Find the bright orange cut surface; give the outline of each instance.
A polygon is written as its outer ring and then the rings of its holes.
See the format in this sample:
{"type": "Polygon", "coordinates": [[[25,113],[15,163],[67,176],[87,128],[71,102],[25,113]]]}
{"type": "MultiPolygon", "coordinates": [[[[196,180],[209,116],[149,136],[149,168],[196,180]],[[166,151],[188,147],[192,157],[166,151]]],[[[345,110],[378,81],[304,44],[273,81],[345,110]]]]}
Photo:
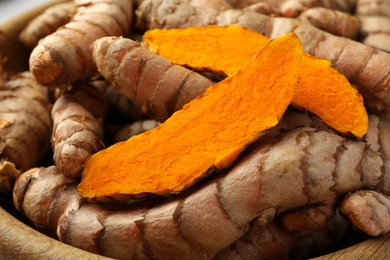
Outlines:
{"type": "Polygon", "coordinates": [[[298,72],[303,52],[299,39],[292,33],[269,42],[252,61],[242,70],[236,74],[212,86],[203,94],[188,104],[181,110],[175,113],[157,128],[131,138],[125,142],[118,143],[91,156],[86,162],[81,182],[78,188],[82,196],[92,198],[123,194],[137,197],[150,194],[176,193],[191,185],[215,168],[220,169],[227,167],[234,161],[244,148],[260,136],[262,132],[276,125],[291,101],[296,91],[298,79],[298,72]]]}
{"type": "MultiPolygon", "coordinates": [[[[193,27],[181,29],[155,29],[148,31],[144,34],[144,39],[151,50],[175,63],[188,66],[198,70],[209,70],[220,74],[231,75],[244,68],[267,43],[270,39],[258,33],[237,25],[215,26],[193,27]]],[[[300,81],[296,95],[292,101],[293,105],[304,108],[317,115],[332,128],[341,133],[351,133],[360,139],[366,134],[368,127],[368,116],[361,96],[341,73],[332,68],[328,61],[304,54],[299,77],[300,81]]]]}

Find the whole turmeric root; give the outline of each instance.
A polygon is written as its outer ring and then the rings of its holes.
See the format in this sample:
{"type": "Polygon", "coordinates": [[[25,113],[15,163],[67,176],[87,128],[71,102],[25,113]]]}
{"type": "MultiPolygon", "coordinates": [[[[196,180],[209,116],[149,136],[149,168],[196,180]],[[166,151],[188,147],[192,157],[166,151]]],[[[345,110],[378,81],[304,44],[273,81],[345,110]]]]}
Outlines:
{"type": "Polygon", "coordinates": [[[352,39],[356,39],[358,34],[359,30],[360,23],[357,17],[350,14],[335,10],[331,10],[323,7],[318,7],[316,8],[311,8],[303,12],[299,17],[306,19],[313,25],[318,28],[328,32],[332,34],[352,39]]]}
{"type": "Polygon", "coordinates": [[[281,14],[286,17],[296,17],[304,11],[310,8],[317,7],[324,7],[328,9],[341,11],[351,13],[354,11],[356,0],[336,0],[332,1],[322,0],[227,0],[234,8],[244,8],[257,3],[265,3],[273,6],[274,9],[278,9],[281,14]]]}
{"type": "Polygon", "coordinates": [[[19,36],[19,40],[28,48],[33,49],[37,45],[40,40],[50,34],[55,32],[58,28],[64,25],[70,21],[75,11],[75,5],[73,1],[69,2],[59,3],[52,6],[47,9],[41,14],[31,21],[29,23],[23,30],[19,36]]]}
{"type": "Polygon", "coordinates": [[[366,44],[387,52],[390,52],[390,17],[382,16],[359,16],[360,26],[359,37],[362,42],[366,44]]]}
{"type": "Polygon", "coordinates": [[[374,15],[375,16],[385,16],[390,17],[390,1],[386,0],[356,0],[356,14],[360,16],[361,15],[370,16],[374,15]]]}
{"type": "Polygon", "coordinates": [[[1,166],[0,175],[0,187],[2,192],[10,191],[13,183],[20,171],[25,171],[38,165],[46,154],[50,146],[49,142],[52,126],[52,121],[50,115],[50,111],[51,107],[48,100],[47,89],[37,83],[29,72],[23,72],[8,80],[0,89],[0,161],[1,166]]]}
{"type": "Polygon", "coordinates": [[[80,0],[76,2],[77,10],[71,21],[39,42],[30,55],[30,70],[39,83],[53,87],[67,87],[69,84],[86,79],[96,72],[96,68],[92,60],[92,55],[90,46],[93,41],[104,36],[113,35],[125,35],[128,33],[132,18],[132,1],[124,0],[92,0],[88,1],[80,0]]]}
{"type": "Polygon", "coordinates": [[[126,38],[108,37],[104,37],[94,42],[92,46],[93,52],[93,58],[99,71],[109,83],[115,87],[120,93],[132,101],[145,114],[159,121],[164,121],[176,111],[180,109],[187,103],[202,93],[214,83],[207,78],[195,72],[178,65],[174,64],[161,56],[154,54],[138,42],[126,38]],[[120,48],[121,52],[117,51],[120,48]]]}
{"type": "Polygon", "coordinates": [[[270,38],[274,38],[292,31],[296,33],[302,42],[305,52],[314,56],[331,61],[333,67],[343,74],[349,81],[356,84],[371,112],[379,114],[390,119],[390,54],[376,49],[359,42],[333,35],[317,28],[307,22],[297,19],[292,19],[281,17],[272,17],[253,12],[234,9],[219,11],[212,9],[203,10],[189,5],[178,0],[146,0],[136,9],[137,21],[137,27],[143,30],[158,28],[163,29],[202,26],[213,24],[220,25],[238,24],[265,35],[270,38]]]}
{"type": "Polygon", "coordinates": [[[79,87],[66,92],[59,97],[54,104],[52,111],[53,125],[53,129],[51,141],[54,154],[53,156],[54,162],[60,172],[72,178],[77,179],[81,177],[81,173],[83,169],[84,162],[87,158],[105,147],[103,140],[103,122],[107,109],[107,105],[100,91],[93,87],[87,86],[79,87]]]}
{"type": "Polygon", "coordinates": [[[128,205],[117,208],[113,205],[104,205],[85,203],[78,193],[75,182],[59,173],[56,167],[32,169],[19,177],[14,190],[14,202],[18,210],[31,219],[37,226],[49,228],[56,233],[61,241],[83,249],[119,259],[145,257],[156,258],[175,258],[178,254],[184,259],[212,258],[242,236],[248,228],[251,221],[258,218],[265,227],[279,214],[297,208],[320,204],[324,200],[340,198],[349,192],[375,187],[386,194],[390,193],[389,185],[380,181],[388,174],[381,170],[384,163],[379,154],[373,151],[363,142],[351,141],[330,133],[308,128],[300,128],[288,132],[268,142],[260,144],[255,151],[245,157],[234,167],[226,173],[194,190],[156,205],[128,205]]]}
{"type": "Polygon", "coordinates": [[[356,228],[372,236],[378,236],[390,232],[390,197],[379,192],[368,190],[362,190],[354,193],[343,200],[340,206],[340,210],[343,215],[347,217],[356,228]]]}
{"type": "Polygon", "coordinates": [[[356,0],[335,0],[331,1],[323,0],[285,0],[279,5],[280,13],[285,17],[297,17],[303,12],[311,8],[316,7],[323,7],[327,9],[340,11],[348,13],[353,13],[355,8],[356,0]]]}

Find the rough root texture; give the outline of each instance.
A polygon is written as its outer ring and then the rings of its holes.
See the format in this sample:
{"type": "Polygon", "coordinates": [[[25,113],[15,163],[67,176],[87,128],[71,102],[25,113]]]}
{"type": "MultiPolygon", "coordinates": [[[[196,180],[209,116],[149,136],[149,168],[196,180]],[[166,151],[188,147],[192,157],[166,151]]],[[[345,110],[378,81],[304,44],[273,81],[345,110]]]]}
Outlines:
{"type": "MultiPolygon", "coordinates": [[[[3,163],[2,170],[6,171],[1,174],[7,176],[9,172],[14,172],[17,170],[24,171],[37,166],[46,154],[50,146],[50,138],[52,126],[52,122],[50,114],[51,107],[48,100],[47,89],[37,83],[29,72],[23,72],[6,82],[0,90],[0,159],[3,163]],[[15,170],[9,171],[9,165],[14,165],[15,170]]],[[[14,174],[9,174],[10,182],[13,183],[14,179],[14,174]]]]}
{"type": "Polygon", "coordinates": [[[53,124],[53,129],[51,141],[54,154],[53,158],[55,164],[61,172],[67,176],[77,179],[81,177],[82,169],[83,171],[84,162],[88,157],[104,148],[103,137],[103,121],[107,110],[107,106],[101,92],[93,87],[86,85],[66,92],[59,97],[54,104],[52,112],[53,124]]]}
{"type": "Polygon", "coordinates": [[[30,56],[30,70],[39,83],[53,87],[68,87],[69,83],[85,80],[96,72],[96,68],[92,60],[92,55],[90,47],[93,41],[104,36],[115,35],[128,35],[132,17],[132,2],[127,0],[92,0],[90,1],[76,1],[77,10],[71,21],[55,32],[42,39],[39,43],[33,50],[30,56]]]}
{"type": "Polygon", "coordinates": [[[28,24],[19,35],[19,40],[27,47],[31,49],[35,48],[40,40],[50,34],[55,32],[56,30],[70,21],[75,12],[75,5],[73,1],[69,2],[56,4],[46,10],[28,23],[28,24]]]}
{"type": "Polygon", "coordinates": [[[109,37],[104,37],[94,42],[92,46],[93,52],[93,58],[100,73],[123,95],[132,101],[145,114],[159,121],[164,121],[176,111],[181,109],[185,104],[194,99],[212,85],[214,82],[196,72],[174,64],[161,56],[154,54],[144,47],[138,42],[125,38],[109,37]]]}
{"type": "Polygon", "coordinates": [[[310,128],[297,128],[259,145],[252,153],[242,158],[239,163],[226,173],[196,189],[192,192],[166,200],[157,205],[144,203],[120,206],[84,203],[77,190],[75,182],[62,174],[54,167],[33,169],[21,176],[16,183],[14,193],[14,202],[19,211],[24,212],[37,226],[49,228],[56,233],[61,241],[89,251],[120,259],[140,258],[144,257],[157,258],[175,258],[178,254],[184,259],[212,258],[248,232],[253,232],[249,223],[257,223],[257,228],[266,227],[278,215],[288,212],[292,209],[303,208],[327,204],[331,200],[335,201],[349,193],[375,186],[388,195],[390,191],[381,181],[388,174],[380,170],[384,163],[379,154],[371,150],[364,142],[348,140],[334,134],[310,128]]]}
{"type": "Polygon", "coordinates": [[[354,193],[343,200],[340,206],[340,210],[343,215],[347,217],[356,228],[362,231],[371,236],[376,236],[384,234],[390,231],[390,197],[383,194],[375,191],[366,190],[354,193]]]}

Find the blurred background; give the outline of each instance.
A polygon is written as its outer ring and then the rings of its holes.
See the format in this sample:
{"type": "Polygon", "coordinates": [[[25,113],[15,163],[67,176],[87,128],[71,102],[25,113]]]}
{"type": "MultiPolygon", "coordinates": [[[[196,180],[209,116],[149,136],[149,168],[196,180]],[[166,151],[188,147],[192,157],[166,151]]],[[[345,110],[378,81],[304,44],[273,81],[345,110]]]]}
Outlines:
{"type": "Polygon", "coordinates": [[[25,11],[26,11],[31,8],[46,2],[51,1],[49,0],[0,0],[0,24],[25,11]]]}

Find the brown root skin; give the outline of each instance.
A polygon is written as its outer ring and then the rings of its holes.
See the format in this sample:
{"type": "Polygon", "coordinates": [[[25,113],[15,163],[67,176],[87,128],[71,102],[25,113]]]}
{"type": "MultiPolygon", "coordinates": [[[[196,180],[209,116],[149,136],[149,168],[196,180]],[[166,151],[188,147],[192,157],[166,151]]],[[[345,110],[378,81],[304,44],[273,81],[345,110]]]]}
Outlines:
{"type": "Polygon", "coordinates": [[[347,197],[341,202],[340,211],[346,218],[348,218],[355,227],[365,233],[371,236],[378,236],[390,232],[390,197],[379,192],[367,190],[361,190],[363,191],[358,191],[347,197]]]}
{"type": "Polygon", "coordinates": [[[313,25],[318,28],[333,34],[339,36],[352,39],[356,39],[359,31],[360,25],[359,19],[351,14],[346,13],[321,7],[311,8],[303,12],[299,17],[306,19],[313,25]]]}
{"type": "Polygon", "coordinates": [[[224,10],[233,8],[229,3],[228,1],[224,0],[182,0],[185,2],[193,6],[198,7],[205,8],[209,8],[221,10],[224,10]]]}
{"type": "Polygon", "coordinates": [[[22,171],[27,170],[38,165],[46,154],[50,145],[49,141],[52,127],[52,122],[50,114],[51,106],[48,100],[48,93],[45,87],[37,83],[29,72],[22,72],[6,82],[4,88],[0,89],[0,126],[1,145],[0,159],[5,159],[15,164],[16,168],[22,171]]]}
{"type": "Polygon", "coordinates": [[[387,52],[390,52],[390,44],[389,46],[390,38],[390,17],[382,16],[358,16],[360,23],[359,40],[366,44],[387,52]]]}
{"type": "Polygon", "coordinates": [[[280,14],[278,8],[274,8],[276,7],[271,3],[265,2],[259,2],[246,6],[245,8],[241,8],[244,9],[242,10],[255,12],[257,13],[267,15],[271,15],[280,16],[280,14]]]}
{"type": "Polygon", "coordinates": [[[0,193],[7,193],[11,191],[14,185],[15,180],[20,176],[22,172],[19,171],[12,162],[1,160],[0,163],[0,193]]]}
{"type": "Polygon", "coordinates": [[[287,17],[296,17],[306,10],[310,8],[317,7],[324,7],[328,9],[335,10],[343,11],[344,12],[353,13],[356,1],[357,0],[337,0],[333,1],[319,0],[227,0],[234,8],[243,8],[259,3],[265,3],[271,5],[275,9],[279,10],[280,15],[287,17]]]}
{"type": "Polygon", "coordinates": [[[228,247],[220,252],[218,254],[214,259],[218,260],[235,259],[286,259],[291,249],[296,241],[296,236],[293,234],[285,231],[278,223],[277,219],[275,219],[266,226],[256,219],[252,221],[248,230],[243,236],[228,247]]]}
{"type": "Polygon", "coordinates": [[[289,232],[301,234],[305,234],[323,229],[330,221],[334,217],[337,204],[335,200],[337,198],[333,198],[333,200],[316,205],[304,208],[294,210],[283,215],[278,218],[280,222],[282,227],[289,232]]]}
{"type": "MultiPolygon", "coordinates": [[[[370,145],[371,149],[379,154],[384,162],[386,162],[384,166],[385,168],[388,167],[388,163],[390,159],[390,145],[388,140],[390,140],[390,122],[386,120],[375,115],[370,115],[369,120],[369,128],[366,140],[369,145],[370,145]]],[[[390,176],[386,175],[385,174],[381,182],[384,187],[384,190],[390,190],[390,176]]]]}
{"type": "Polygon", "coordinates": [[[67,87],[69,84],[87,79],[96,72],[96,67],[93,62],[90,46],[95,39],[110,35],[115,35],[119,36],[128,34],[132,18],[132,1],[124,0],[93,0],[91,1],[80,1],[77,6],[77,10],[71,21],[55,32],[42,39],[32,52],[29,61],[30,69],[37,81],[50,87],[67,87]]]}
{"type": "Polygon", "coordinates": [[[29,72],[20,73],[9,79],[1,72],[0,81],[5,80],[0,87],[0,134],[1,138],[0,145],[1,149],[0,154],[0,192],[7,193],[11,192],[16,178],[24,171],[39,165],[48,151],[50,146],[49,140],[52,126],[52,121],[50,117],[50,113],[51,105],[48,99],[48,94],[45,88],[37,83],[29,72]]]}
{"type": "Polygon", "coordinates": [[[75,6],[74,2],[68,2],[64,3],[59,3],[52,6],[47,9],[41,14],[31,21],[29,23],[22,31],[19,36],[19,40],[28,48],[32,49],[38,44],[39,40],[56,31],[60,27],[68,23],[75,12],[75,6]]]}
{"type": "Polygon", "coordinates": [[[58,98],[54,104],[52,112],[53,124],[53,131],[51,139],[54,154],[53,157],[55,164],[62,173],[69,177],[76,179],[80,179],[83,168],[84,162],[88,157],[104,148],[103,137],[103,122],[107,109],[107,105],[100,91],[93,87],[87,85],[75,88],[68,91],[58,98]]]}
{"type": "Polygon", "coordinates": [[[280,4],[280,11],[284,17],[297,17],[303,12],[311,8],[318,7],[323,7],[332,10],[336,10],[348,13],[353,13],[355,6],[356,0],[337,0],[333,1],[319,0],[287,0],[280,4]]]}
{"type": "Polygon", "coordinates": [[[359,15],[371,16],[374,15],[385,16],[390,17],[390,4],[388,1],[376,0],[357,0],[356,3],[356,14],[359,15]]]}
{"type": "Polygon", "coordinates": [[[93,58],[99,71],[111,85],[115,87],[120,93],[132,101],[142,112],[158,121],[164,121],[176,111],[182,108],[185,104],[194,99],[212,85],[214,82],[203,76],[195,72],[178,65],[176,65],[164,58],[152,53],[138,42],[126,38],[110,37],[104,37],[94,42],[92,46],[93,54],[93,58]],[[117,51],[120,48],[121,52],[117,51]]]}
{"type": "Polygon", "coordinates": [[[377,172],[374,167],[376,160],[380,159],[378,154],[371,152],[364,142],[351,141],[330,133],[308,128],[300,128],[285,133],[271,141],[263,143],[251,154],[242,159],[238,164],[226,173],[187,194],[175,197],[153,207],[130,205],[117,208],[112,204],[107,205],[84,203],[77,191],[74,181],[60,173],[55,167],[33,169],[19,178],[15,185],[14,202],[18,210],[25,213],[37,225],[44,226],[58,232],[59,239],[64,242],[103,255],[121,259],[163,255],[167,257],[180,255],[186,256],[190,259],[209,258],[213,257],[241,237],[255,218],[263,227],[272,221],[278,213],[288,212],[293,209],[317,205],[331,197],[341,198],[347,193],[356,191],[372,185],[371,179],[377,172]]]}

